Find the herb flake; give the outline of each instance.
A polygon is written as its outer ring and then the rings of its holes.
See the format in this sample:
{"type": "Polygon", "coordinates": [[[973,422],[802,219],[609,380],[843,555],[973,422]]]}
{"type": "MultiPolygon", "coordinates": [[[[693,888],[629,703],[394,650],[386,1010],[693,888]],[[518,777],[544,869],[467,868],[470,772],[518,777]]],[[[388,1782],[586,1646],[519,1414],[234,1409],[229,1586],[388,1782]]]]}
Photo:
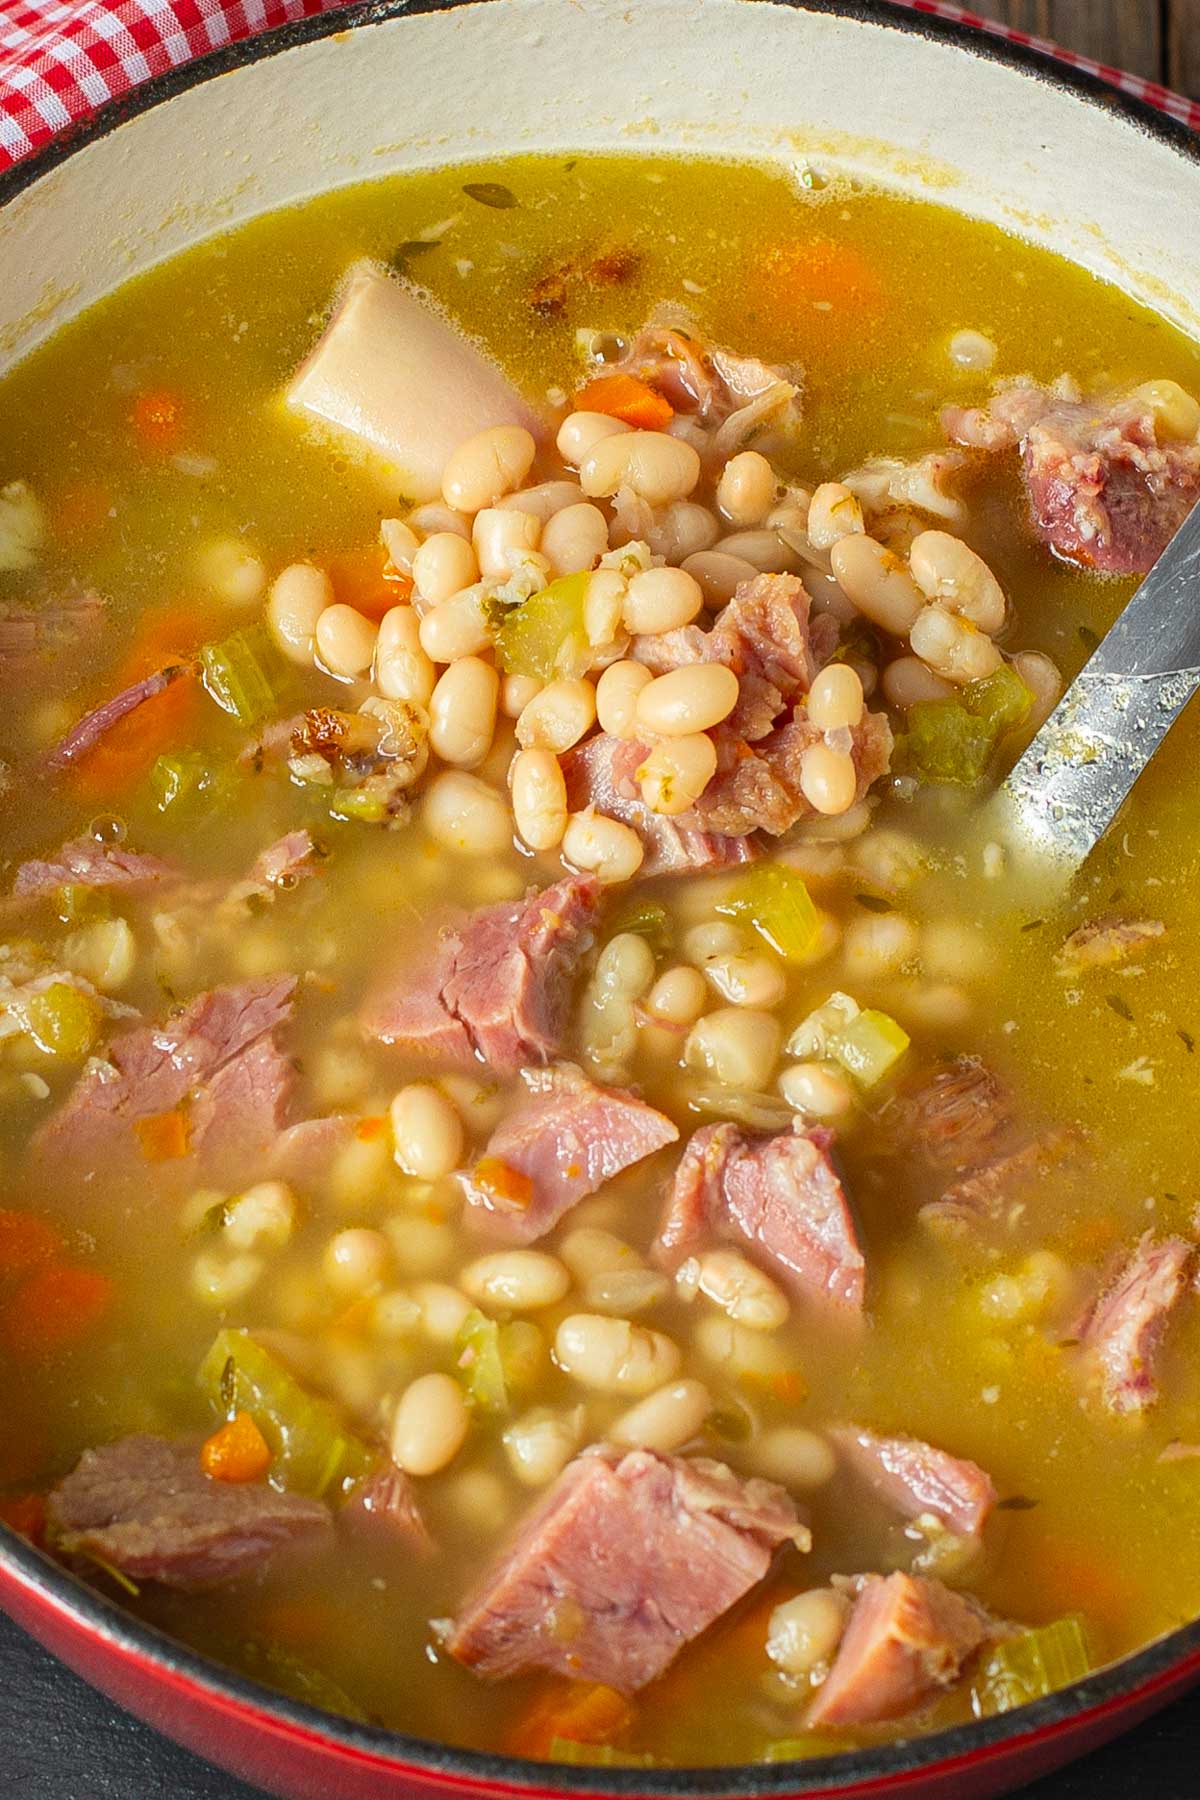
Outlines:
{"type": "Polygon", "coordinates": [[[483,205],[501,210],[517,207],[519,203],[517,198],[509,188],[501,184],[492,182],[466,183],[461,190],[470,198],[483,205]]]}
{"type": "Polygon", "coordinates": [[[1118,994],[1109,994],[1104,996],[1105,1002],[1116,1015],[1126,1021],[1132,1023],[1134,1015],[1127,1002],[1118,994]]]}

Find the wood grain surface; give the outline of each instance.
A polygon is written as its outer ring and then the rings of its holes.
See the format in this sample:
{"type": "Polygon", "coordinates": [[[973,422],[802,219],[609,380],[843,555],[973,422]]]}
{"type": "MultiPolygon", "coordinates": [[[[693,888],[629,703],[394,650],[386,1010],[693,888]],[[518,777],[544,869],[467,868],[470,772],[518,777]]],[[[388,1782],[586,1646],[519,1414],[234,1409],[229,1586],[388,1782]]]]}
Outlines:
{"type": "Polygon", "coordinates": [[[965,0],[976,12],[1062,44],[1102,62],[1159,81],[1200,99],[1200,0],[965,0]]]}

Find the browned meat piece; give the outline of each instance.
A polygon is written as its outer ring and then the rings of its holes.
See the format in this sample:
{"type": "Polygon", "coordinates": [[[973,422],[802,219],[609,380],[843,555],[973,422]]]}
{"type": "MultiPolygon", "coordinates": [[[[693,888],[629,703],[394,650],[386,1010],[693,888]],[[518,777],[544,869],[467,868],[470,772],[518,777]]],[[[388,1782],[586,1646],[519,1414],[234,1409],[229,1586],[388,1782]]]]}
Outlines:
{"type": "Polygon", "coordinates": [[[806,1550],[810,1539],[788,1494],[771,1483],[741,1480],[721,1463],[634,1451],[617,1460],[591,1451],[571,1462],[497,1563],[462,1605],[447,1642],[451,1655],[491,1680],[540,1669],[634,1693],[663,1673],[679,1652],[764,1578],[777,1547],[790,1539],[806,1550]]]}
{"type": "Polygon", "coordinates": [[[547,1233],[571,1207],[623,1171],[679,1138],[672,1121],[628,1092],[597,1086],[571,1065],[522,1072],[528,1097],[506,1116],[473,1169],[461,1178],[469,1208],[477,1222],[509,1241],[527,1243],[547,1233]]]}
{"type": "MultiPolygon", "coordinates": [[[[822,737],[802,711],[752,746],[730,737],[723,727],[719,735],[718,770],[695,808],[695,818],[707,830],[732,834],[763,830],[776,837],[815,813],[800,789],[800,762],[805,750],[822,737]]],[[[862,800],[890,765],[894,738],[884,714],[867,712],[851,734],[850,750],[857,772],[856,800],[862,800]]]]}
{"type": "Polygon", "coordinates": [[[1152,919],[1125,920],[1113,915],[1107,915],[1078,926],[1065,940],[1057,957],[1061,968],[1072,974],[1092,969],[1114,967],[1125,963],[1166,936],[1166,927],[1161,921],[1152,919]]]}
{"type": "Polygon", "coordinates": [[[514,1074],[524,1065],[548,1062],[562,1051],[575,969],[591,943],[602,895],[595,877],[574,875],[520,901],[488,907],[446,927],[435,947],[422,946],[420,965],[408,967],[369,1002],[363,1024],[369,1033],[413,1056],[472,1066],[481,1058],[495,1073],[514,1074]]]}
{"type": "Polygon", "coordinates": [[[1148,1231],[1098,1296],[1077,1328],[1086,1355],[1096,1373],[1105,1403],[1113,1413],[1123,1415],[1142,1411],[1154,1404],[1158,1397],[1156,1365],[1171,1315],[1182,1298],[1196,1257],[1196,1246],[1175,1235],[1156,1241],[1148,1231]]]}
{"type": "Polygon", "coordinates": [[[114,1567],[135,1581],[152,1581],[187,1591],[215,1587],[263,1564],[285,1544],[329,1527],[330,1514],[323,1504],[302,1496],[282,1493],[264,1482],[234,1484],[212,1480],[200,1470],[198,1442],[137,1435],[85,1453],[75,1469],[48,1498],[48,1525],[51,1542],[62,1555],[87,1557],[114,1567]]]}
{"type": "Polygon", "coordinates": [[[665,311],[651,319],[614,369],[635,375],[661,392],[679,412],[696,414],[702,424],[714,429],[713,456],[721,461],[752,442],[766,447],[766,433],[773,440],[785,441],[801,419],[799,371],[775,368],[753,358],[701,343],[690,323],[665,311]]]}
{"type": "Polygon", "coordinates": [[[814,1727],[866,1725],[902,1718],[957,1681],[967,1662],[993,1633],[982,1611],[935,1580],[896,1573],[889,1576],[869,1575],[863,1581],[835,1662],[809,1713],[808,1723],[814,1727]]]}
{"type": "Polygon", "coordinates": [[[902,1140],[940,1166],[961,1170],[974,1169],[998,1148],[1014,1123],[1015,1112],[1012,1095],[978,1057],[959,1056],[901,1097],[895,1117],[902,1140]]]}
{"type": "Polygon", "coordinates": [[[998,1496],[990,1477],[980,1466],[915,1438],[883,1436],[853,1425],[830,1433],[846,1464],[869,1484],[878,1497],[909,1519],[932,1513],[950,1530],[964,1536],[979,1536],[998,1496]]]}
{"type": "Polygon", "coordinates": [[[1080,1131],[1073,1127],[1048,1129],[1015,1150],[995,1157],[962,1175],[943,1191],[943,1195],[919,1209],[922,1220],[940,1229],[959,1231],[982,1219],[998,1219],[1011,1204],[1019,1202],[1036,1181],[1074,1156],[1083,1140],[1080,1131]]]}
{"type": "Polygon", "coordinates": [[[315,872],[321,854],[308,831],[302,828],[288,833],[260,852],[244,879],[233,886],[226,897],[228,902],[235,905],[253,903],[272,898],[277,891],[291,888],[315,872]]]}
{"type": "Polygon", "coordinates": [[[14,897],[32,899],[53,893],[62,887],[73,886],[100,889],[135,888],[177,877],[178,872],[159,857],[132,853],[116,845],[102,843],[89,835],[66,842],[52,858],[27,860],[18,868],[13,887],[14,897]]]}
{"type": "Polygon", "coordinates": [[[101,626],[104,614],[104,601],[95,591],[87,591],[73,598],[33,610],[0,609],[0,688],[7,688],[18,680],[25,681],[40,665],[86,646],[101,626]]]}
{"type": "MultiPolygon", "coordinates": [[[[206,1162],[245,1165],[268,1152],[283,1121],[294,1080],[293,1070],[274,1044],[274,1032],[290,1015],[295,983],[291,975],[212,990],[199,996],[166,1024],[135,1028],[112,1042],[107,1063],[94,1062],[83,1072],[65,1103],[34,1138],[34,1153],[42,1162],[99,1172],[118,1171],[139,1154],[138,1122],[186,1107],[189,1150],[206,1162]]],[[[183,1166],[194,1173],[190,1159],[183,1166]]]]}
{"type": "Polygon", "coordinates": [[[567,754],[562,760],[570,809],[577,812],[593,805],[599,812],[630,825],[641,836],[646,853],[640,871],[643,875],[702,872],[741,864],[753,860],[757,852],[744,836],[719,835],[702,828],[691,815],[667,816],[653,813],[642,799],[635,775],[647,755],[647,746],[600,733],[567,754]]]}
{"type": "Polygon", "coordinates": [[[1159,437],[1152,407],[1138,394],[1098,395],[1079,402],[1022,383],[996,393],[988,409],[950,409],[943,419],[949,433],[961,443],[993,451],[1020,442],[1025,484],[1035,531],[1058,556],[1102,573],[1126,575],[1148,572],[1200,496],[1200,444],[1159,437]]]}
{"type": "Polygon", "coordinates": [[[372,1534],[385,1547],[394,1547],[429,1556],[437,1547],[421,1513],[413,1483],[405,1473],[389,1463],[361,1482],[338,1511],[338,1526],[372,1534]]]}
{"type": "Polygon", "coordinates": [[[865,1265],[847,1198],[830,1155],[832,1135],[825,1130],[795,1131],[764,1139],[751,1139],[729,1122],[702,1127],[688,1143],[668,1197],[655,1251],[666,1267],[675,1267],[694,1247],[710,1237],[741,1238],[750,1243],[801,1298],[828,1302],[858,1314],[864,1306],[865,1265]]]}
{"type": "Polygon", "coordinates": [[[60,770],[70,766],[86,754],[118,723],[142,705],[164,691],[178,679],[193,672],[193,664],[183,663],[168,666],[143,678],[88,712],[45,757],[43,766],[50,770],[60,770]]]}

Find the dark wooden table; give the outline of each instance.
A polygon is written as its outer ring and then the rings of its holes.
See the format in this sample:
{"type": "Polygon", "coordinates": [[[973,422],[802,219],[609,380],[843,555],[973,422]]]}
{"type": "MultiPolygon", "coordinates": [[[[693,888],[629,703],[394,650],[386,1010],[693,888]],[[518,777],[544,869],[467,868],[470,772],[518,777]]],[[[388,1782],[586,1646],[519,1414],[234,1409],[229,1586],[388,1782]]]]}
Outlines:
{"type": "MultiPolygon", "coordinates": [[[[0,1615],[0,1793],[7,1800],[251,1800],[257,1792],[222,1775],[125,1716],[41,1652],[0,1615]]],[[[1200,98],[1200,0],[964,0],[977,11],[1200,98]]],[[[1200,1785],[1195,1746],[1200,1723],[1200,1705],[1184,1700],[1112,1747],[1025,1791],[1025,1800],[1197,1800],[1200,1785]]]]}

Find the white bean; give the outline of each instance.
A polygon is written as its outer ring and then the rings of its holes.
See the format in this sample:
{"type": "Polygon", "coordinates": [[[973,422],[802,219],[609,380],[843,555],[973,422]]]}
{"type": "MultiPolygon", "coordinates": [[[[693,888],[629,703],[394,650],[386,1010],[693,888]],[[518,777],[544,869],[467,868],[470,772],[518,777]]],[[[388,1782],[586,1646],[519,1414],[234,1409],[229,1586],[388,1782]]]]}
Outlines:
{"type": "Polygon", "coordinates": [[[315,633],[316,650],[320,662],[329,673],[347,679],[361,677],[371,668],[378,632],[377,626],[353,607],[339,602],[324,609],[317,621],[315,633]]]}
{"type": "Polygon", "coordinates": [[[789,1674],[801,1676],[814,1674],[832,1661],[843,1636],[851,1604],[845,1594],[832,1588],[818,1588],[804,1592],[775,1608],[769,1622],[766,1650],[770,1659],[789,1674]]]}
{"type": "Polygon", "coordinates": [[[671,1379],[679,1366],[680,1353],[676,1344],[662,1333],[620,1319],[598,1314],[573,1314],[561,1321],[555,1336],[555,1359],[567,1375],[585,1386],[607,1393],[645,1394],[671,1379]]]}
{"type": "Polygon", "coordinates": [[[824,743],[816,743],[804,750],[800,760],[799,784],[804,797],[819,815],[834,816],[845,814],[854,804],[857,793],[857,771],[852,756],[847,752],[834,749],[824,743]]]}
{"type": "Polygon", "coordinates": [[[592,449],[604,438],[624,434],[629,430],[625,422],[609,415],[588,411],[577,411],[569,414],[564,420],[557,433],[556,446],[565,464],[579,467],[592,449]]]}
{"type": "Polygon", "coordinates": [[[279,647],[289,660],[302,666],[311,666],[314,657],[316,625],[321,615],[334,601],[333,583],[325,572],[310,563],[291,564],[277,576],[269,592],[267,604],[268,624],[279,647]]]}
{"type": "Polygon", "coordinates": [[[746,936],[733,922],[717,919],[690,927],[683,937],[683,949],[690,962],[703,966],[711,957],[737,954],[746,948],[746,936]]]}
{"type": "Polygon", "coordinates": [[[909,558],[912,575],[925,596],[967,619],[981,630],[993,636],[1004,624],[1006,605],[1002,589],[986,562],[962,540],[940,530],[927,530],[918,534],[911,544],[909,558]]]}
{"type": "Polygon", "coordinates": [[[559,1246],[560,1255],[576,1280],[582,1283],[594,1275],[610,1273],[619,1270],[642,1269],[644,1265],[640,1256],[629,1244],[611,1232],[592,1226],[578,1226],[568,1232],[559,1246]]]}
{"type": "Polygon", "coordinates": [[[739,681],[733,670],[720,663],[704,663],[679,667],[655,678],[638,694],[636,715],[639,725],[658,735],[680,736],[705,731],[723,721],[736,707],[739,695],[739,681]]]}
{"type": "Polygon", "coordinates": [[[536,447],[532,434],[520,426],[505,425],[487,428],[468,439],[455,450],[447,461],[442,478],[443,499],[452,508],[470,513],[493,506],[500,497],[521,487],[533,463],[536,447]]]}
{"type": "Polygon", "coordinates": [[[842,729],[854,729],[861,721],[864,708],[863,682],[856,671],[845,663],[828,665],[816,675],[808,696],[808,713],[813,725],[823,732],[842,729]]]}
{"type": "Polygon", "coordinates": [[[556,577],[593,569],[608,547],[608,524],[604,514],[594,505],[582,501],[564,508],[548,520],[542,531],[541,550],[549,561],[552,574],[556,577]]]}
{"type": "Polygon", "coordinates": [[[515,720],[534,696],[539,692],[544,684],[538,678],[523,675],[509,674],[503,678],[501,690],[501,709],[505,717],[515,720]]]}
{"type": "Polygon", "coordinates": [[[722,538],[716,546],[717,552],[748,563],[759,573],[778,573],[794,571],[801,566],[801,560],[790,544],[775,530],[766,527],[734,533],[722,538]]]}
{"type": "Polygon", "coordinates": [[[137,958],[137,942],[128,920],[118,917],[111,919],[100,919],[82,927],[67,938],[62,947],[63,959],[69,968],[82,975],[103,993],[114,993],[126,984],[133,975],[137,958]]]}
{"type": "Polygon", "coordinates": [[[691,1030],[685,1044],[685,1059],[689,1065],[711,1073],[722,1085],[759,1091],[768,1085],[781,1046],[782,1031],[778,1021],[769,1013],[748,1008],[726,1007],[714,1011],[699,1019],[691,1030]]]}
{"type": "Polygon", "coordinates": [[[965,684],[985,678],[1001,666],[1002,657],[990,637],[967,620],[937,605],[926,605],[910,629],[911,648],[935,673],[956,684],[965,684]]]}
{"type": "Polygon", "coordinates": [[[493,629],[484,611],[484,589],[477,585],[464,589],[426,611],[420,621],[419,642],[426,655],[436,664],[448,664],[468,656],[476,656],[492,647],[493,629]]]}
{"type": "Polygon", "coordinates": [[[582,1407],[568,1412],[556,1412],[547,1408],[536,1408],[518,1418],[503,1434],[503,1443],[509,1463],[518,1480],[528,1487],[543,1487],[558,1476],[579,1447],[583,1434],[584,1417],[582,1407]]]}
{"type": "Polygon", "coordinates": [[[425,1282],[415,1286],[411,1292],[420,1309],[422,1327],[432,1340],[439,1343],[453,1343],[471,1310],[471,1303],[457,1287],[438,1282],[425,1282]]]}
{"type": "Polygon", "coordinates": [[[565,778],[557,758],[549,749],[533,748],[519,751],[511,766],[511,794],[514,817],[520,836],[533,850],[550,850],[561,842],[567,823],[567,794],[565,778]]]}
{"type": "Polygon", "coordinates": [[[915,958],[919,947],[919,936],[915,923],[898,911],[879,914],[870,913],[849,920],[845,927],[843,941],[843,955],[846,974],[851,982],[872,981],[899,972],[905,963],[915,958]]]}
{"type": "Polygon", "coordinates": [[[464,1140],[462,1122],[456,1109],[448,1097],[433,1086],[419,1083],[404,1087],[391,1099],[390,1110],[395,1160],[406,1174],[431,1182],[451,1173],[461,1162],[464,1140]]]}
{"type": "Polygon", "coordinates": [[[205,543],[197,558],[197,573],[201,581],[218,599],[233,606],[249,606],[260,600],[267,588],[268,578],[265,565],[245,544],[235,537],[219,537],[205,543]]]}
{"type": "Polygon", "coordinates": [[[659,1388],[638,1402],[615,1421],[608,1434],[610,1441],[620,1446],[669,1453],[681,1447],[699,1434],[712,1407],[711,1395],[704,1384],[694,1379],[684,1379],[659,1388]]]}
{"type": "Polygon", "coordinates": [[[436,680],[435,666],[420,644],[420,621],[413,607],[406,604],[391,608],[381,621],[375,651],[374,682],[385,698],[409,701],[428,708],[436,680]]]}
{"type": "Polygon", "coordinates": [[[584,678],[564,678],[550,681],[529,701],[516,722],[516,738],[523,749],[548,749],[559,755],[571,748],[585,736],[596,720],[596,688],[584,678]]]}
{"type": "Polygon", "coordinates": [[[934,673],[917,656],[907,655],[893,660],[883,671],[882,684],[884,696],[889,704],[904,711],[918,703],[950,697],[954,691],[953,686],[934,673]]]}
{"type": "Polygon", "coordinates": [[[1032,707],[1025,723],[1028,730],[1037,730],[1054,709],[1063,691],[1062,676],[1051,658],[1036,652],[1020,652],[1013,657],[1012,666],[1030,691],[1032,696],[1032,707]]]}
{"type": "Polygon", "coordinates": [[[576,481],[552,480],[504,496],[495,503],[501,510],[516,510],[532,514],[545,526],[551,518],[582,501],[582,491],[576,481]]]}
{"type": "Polygon", "coordinates": [[[752,1444],[752,1459],[756,1470],[790,1488],[806,1491],[823,1486],[833,1477],[837,1466],[836,1455],[826,1439],[813,1431],[797,1426],[780,1426],[760,1433],[752,1444]]]}
{"type": "Polygon", "coordinates": [[[1133,397],[1144,401],[1153,415],[1157,435],[1190,442],[1195,440],[1200,432],[1200,403],[1173,379],[1161,378],[1144,383],[1133,389],[1133,397]]]}
{"type": "Polygon", "coordinates": [[[223,1214],[222,1237],[225,1243],[239,1251],[281,1248],[287,1244],[293,1233],[297,1212],[295,1197],[289,1187],[281,1181],[263,1181],[227,1201],[223,1214]]]}
{"type": "Polygon", "coordinates": [[[814,490],[808,508],[806,530],[809,541],[817,550],[832,550],[833,546],[846,537],[864,533],[865,526],[861,504],[851,489],[841,482],[824,482],[814,490]]]}
{"type": "Polygon", "coordinates": [[[759,572],[755,566],[743,558],[731,555],[720,549],[706,549],[685,557],[682,566],[700,585],[707,606],[712,610],[717,610],[731,600],[739,586],[756,578],[759,572]]]}
{"type": "Polygon", "coordinates": [[[476,514],[472,530],[472,541],[481,575],[486,578],[507,578],[519,562],[530,552],[538,550],[541,534],[541,523],[534,514],[518,510],[489,507],[476,514]]]}
{"type": "Polygon", "coordinates": [[[644,847],[638,834],[631,827],[590,810],[569,815],[562,843],[563,856],[578,870],[594,872],[604,884],[614,884],[630,880],[637,872],[644,858],[644,847]]]}
{"type": "Polygon", "coordinates": [[[621,487],[627,487],[638,497],[652,506],[662,506],[687,497],[700,480],[701,464],[696,449],[675,436],[651,431],[626,431],[603,438],[593,444],[580,465],[580,480],[584,493],[592,497],[614,496],[621,487]]]}
{"type": "MultiPolygon", "coordinates": [[[[779,1329],[789,1317],[789,1304],[783,1290],[741,1252],[733,1249],[716,1249],[690,1261],[695,1263],[694,1286],[732,1319],[754,1330],[771,1331],[779,1329]]],[[[685,1288],[690,1283],[685,1263],[677,1278],[685,1288]]]]}
{"type": "Polygon", "coordinates": [[[474,546],[455,533],[439,532],[431,535],[420,545],[413,558],[412,573],[416,594],[435,606],[479,580],[479,567],[474,546]]]}
{"type": "Polygon", "coordinates": [[[450,769],[441,772],[428,783],[423,800],[423,818],[426,829],[440,846],[456,853],[474,857],[493,856],[512,848],[512,824],[505,798],[487,783],[464,771],[450,769]]]}
{"type": "Polygon", "coordinates": [[[495,668],[477,657],[469,656],[452,663],[438,679],[430,703],[430,744],[434,752],[443,762],[462,769],[475,769],[485,760],[493,740],[499,696],[499,676],[495,668]]]}
{"type": "Polygon", "coordinates": [[[676,1027],[691,1026],[702,1014],[707,1001],[707,987],[703,976],[698,970],[687,965],[679,965],[665,971],[654,984],[646,998],[645,1009],[657,1022],[676,1027]]]}
{"type": "Polygon", "coordinates": [[[853,1096],[848,1083],[838,1074],[817,1062],[801,1062],[789,1066],[781,1072],[778,1084],[781,1093],[790,1107],[807,1117],[828,1121],[842,1117],[853,1107],[853,1096]]]}
{"type": "Polygon", "coordinates": [[[716,493],[717,504],[725,518],[736,526],[747,527],[759,525],[765,520],[774,502],[776,486],[775,473],[769,461],[759,453],[751,450],[738,453],[726,463],[718,482],[716,493]]]}
{"type": "Polygon", "coordinates": [[[902,560],[871,537],[860,536],[845,537],[833,546],[831,554],[833,572],[844,594],[863,615],[893,636],[902,637],[908,634],[923,605],[923,597],[902,560]]]}
{"type": "Polygon", "coordinates": [[[599,676],[596,686],[596,702],[597,716],[602,730],[614,737],[628,739],[635,735],[637,727],[637,699],[642,690],[653,678],[650,670],[642,664],[629,660],[622,660],[610,664],[599,676]]]}
{"type": "Polygon", "coordinates": [[[568,1269],[554,1256],[530,1248],[492,1252],[477,1259],[462,1270],[459,1278],[464,1291],[479,1304],[519,1312],[539,1310],[554,1305],[564,1297],[570,1284],[568,1269]]]}
{"type": "Polygon", "coordinates": [[[671,816],[690,810],[702,795],[716,771],[717,753],[712,739],[702,732],[660,740],[650,751],[635,773],[643,800],[657,814],[671,816]]]}
{"type": "Polygon", "coordinates": [[[387,553],[388,562],[397,573],[411,578],[413,557],[420,546],[421,539],[410,525],[398,519],[382,519],[380,527],[380,539],[387,553]]]}
{"type": "Polygon", "coordinates": [[[645,540],[654,555],[664,557],[669,564],[682,565],[687,557],[710,549],[715,544],[720,533],[718,521],[707,508],[694,501],[680,500],[659,511],[653,523],[645,533],[645,540]]]}
{"type": "Polygon", "coordinates": [[[380,1232],[366,1228],[350,1228],[335,1234],[327,1243],[323,1258],[324,1274],[330,1285],[345,1294],[362,1294],[379,1285],[387,1269],[390,1257],[387,1240],[380,1232]]]}
{"type": "Polygon", "coordinates": [[[393,1422],[390,1441],[392,1460],[402,1471],[417,1476],[428,1476],[438,1472],[452,1462],[464,1443],[469,1429],[470,1419],[461,1388],[448,1374],[432,1372],[413,1380],[400,1399],[393,1422]]]}
{"type": "Polygon", "coordinates": [[[410,513],[406,523],[415,532],[426,538],[438,532],[447,532],[461,537],[469,541],[471,533],[471,520],[466,514],[446,506],[442,500],[423,504],[410,513]]]}
{"type": "Polygon", "coordinates": [[[633,635],[663,633],[690,623],[703,608],[703,594],[698,582],[683,569],[668,567],[648,569],[633,576],[628,585],[623,604],[622,621],[625,630],[633,635]]]}
{"type": "Polygon", "coordinates": [[[703,973],[716,992],[731,1005],[769,1010],[779,1004],[786,996],[787,982],[783,968],[776,959],[764,951],[748,950],[709,957],[704,962],[703,973]]]}

